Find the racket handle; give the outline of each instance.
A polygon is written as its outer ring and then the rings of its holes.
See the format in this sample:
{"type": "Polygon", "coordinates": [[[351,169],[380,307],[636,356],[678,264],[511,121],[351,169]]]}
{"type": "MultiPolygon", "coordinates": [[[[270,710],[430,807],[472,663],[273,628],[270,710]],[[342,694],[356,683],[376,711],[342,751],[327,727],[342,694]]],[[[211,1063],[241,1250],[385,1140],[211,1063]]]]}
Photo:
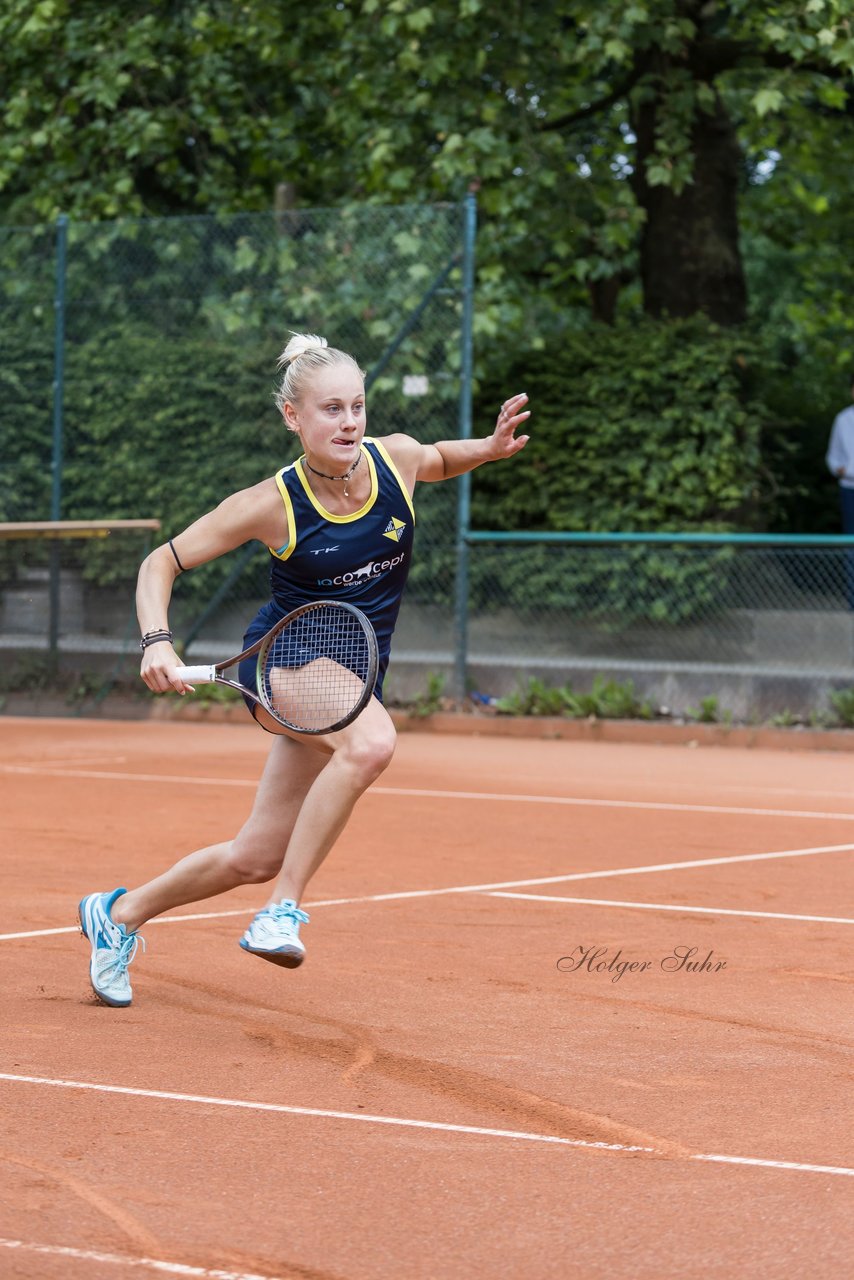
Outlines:
{"type": "Polygon", "coordinates": [[[203,683],[211,683],[215,681],[217,675],[215,666],[211,665],[201,665],[199,666],[193,666],[179,667],[176,674],[189,685],[196,682],[203,683]]]}

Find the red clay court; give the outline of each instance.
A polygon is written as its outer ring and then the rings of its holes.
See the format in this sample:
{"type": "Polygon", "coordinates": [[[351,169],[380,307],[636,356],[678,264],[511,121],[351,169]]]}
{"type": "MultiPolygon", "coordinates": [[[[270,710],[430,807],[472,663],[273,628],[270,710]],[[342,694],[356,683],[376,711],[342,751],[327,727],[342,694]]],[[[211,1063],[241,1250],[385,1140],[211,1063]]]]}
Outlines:
{"type": "Polygon", "coordinates": [[[88,948],[74,924],[81,895],[147,879],[185,851],[230,836],[247,814],[268,741],[254,726],[2,718],[4,904],[0,935],[6,1013],[0,1084],[4,1118],[0,1275],[48,1280],[122,1280],[149,1275],[267,1280],[393,1280],[600,1277],[837,1277],[852,1271],[854,1162],[850,1141],[854,911],[852,759],[850,755],[403,733],[393,766],[368,794],[309,892],[308,961],[293,973],[243,954],[236,942],[265,892],[251,887],[151,922],[132,970],[134,1006],[122,1011],[99,1006],[88,989],[88,948]]]}

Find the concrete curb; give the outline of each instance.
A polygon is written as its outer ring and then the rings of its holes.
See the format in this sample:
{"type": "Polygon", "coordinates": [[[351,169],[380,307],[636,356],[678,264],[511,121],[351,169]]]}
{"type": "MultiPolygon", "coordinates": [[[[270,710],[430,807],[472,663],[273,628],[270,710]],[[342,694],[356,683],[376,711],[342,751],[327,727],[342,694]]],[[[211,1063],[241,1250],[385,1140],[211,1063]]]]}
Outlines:
{"type": "MultiPolygon", "coordinates": [[[[515,717],[486,712],[463,712],[441,711],[425,716],[394,708],[389,711],[398,732],[532,739],[700,747],[732,747],[771,750],[845,752],[854,751],[854,729],[781,728],[762,726],[709,724],[660,720],[572,720],[559,717],[515,717]]],[[[198,704],[165,696],[157,699],[107,700],[96,707],[82,708],[75,712],[56,700],[38,697],[9,697],[0,714],[0,719],[51,717],[75,719],[185,722],[253,726],[242,702],[198,704]]]]}
{"type": "Polygon", "coordinates": [[[787,750],[854,751],[854,730],[817,730],[796,727],[787,729],[782,728],[659,721],[611,720],[590,719],[570,720],[557,717],[504,717],[470,714],[438,713],[426,718],[392,712],[398,732],[409,731],[594,742],[628,743],[658,745],[711,746],[787,750]]]}
{"type": "MultiPolygon", "coordinates": [[[[801,727],[783,728],[756,726],[669,722],[665,720],[572,720],[559,717],[513,717],[482,713],[438,712],[423,716],[392,708],[390,713],[398,733],[409,732],[591,742],[730,747],[802,751],[854,751],[854,730],[824,730],[801,727]]],[[[162,699],[152,705],[150,719],[220,723],[248,723],[243,704],[196,706],[162,699]]]]}

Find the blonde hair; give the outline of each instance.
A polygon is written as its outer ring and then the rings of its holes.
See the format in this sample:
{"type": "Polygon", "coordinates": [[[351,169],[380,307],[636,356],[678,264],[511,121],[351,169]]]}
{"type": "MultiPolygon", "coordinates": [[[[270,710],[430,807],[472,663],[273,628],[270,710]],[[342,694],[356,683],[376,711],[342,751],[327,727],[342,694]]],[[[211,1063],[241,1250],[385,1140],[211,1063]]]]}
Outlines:
{"type": "Polygon", "coordinates": [[[365,375],[351,355],[328,345],[327,340],[320,335],[293,333],[277,362],[277,368],[284,371],[280,382],[274,393],[274,399],[279,412],[284,416],[285,403],[298,404],[307,386],[316,372],[337,364],[346,364],[352,367],[364,381],[365,375]]]}

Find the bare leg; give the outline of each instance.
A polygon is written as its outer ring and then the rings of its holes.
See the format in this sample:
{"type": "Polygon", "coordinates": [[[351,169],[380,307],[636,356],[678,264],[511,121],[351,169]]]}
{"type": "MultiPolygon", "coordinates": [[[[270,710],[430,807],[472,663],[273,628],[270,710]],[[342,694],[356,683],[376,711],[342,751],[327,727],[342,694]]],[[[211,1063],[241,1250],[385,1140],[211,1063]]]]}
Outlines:
{"type": "Polygon", "coordinates": [[[287,898],[299,903],[309,881],[325,858],[346,824],[357,800],[389,763],[394,749],[395,733],[388,713],[378,701],[373,699],[352,725],[324,740],[333,747],[333,756],[315,779],[307,793],[295,821],[281,870],[272,891],[270,903],[287,898]]]}
{"type": "Polygon", "coordinates": [[[200,849],[186,856],[161,875],[117,899],[112,909],[112,918],[134,932],[149,919],[170,909],[222,893],[241,885],[272,879],[279,869],[293,828],[306,794],[325,761],[324,756],[305,745],[284,737],[277,737],[274,741],[260,781],[250,816],[235,839],[200,849]],[[258,867],[247,866],[241,855],[245,847],[249,861],[255,851],[258,867]]]}
{"type": "Polygon", "coordinates": [[[271,902],[287,898],[299,901],[308,881],[324,860],[348,819],[357,799],[385,768],[393,753],[395,736],[389,715],[378,701],[373,699],[353,724],[335,734],[306,741],[277,736],[272,746],[250,817],[235,839],[204,848],[179,861],[166,873],[115,900],[111,917],[133,932],[147,920],[171,908],[219,894],[242,884],[266,882],[278,875],[271,902]]]}

